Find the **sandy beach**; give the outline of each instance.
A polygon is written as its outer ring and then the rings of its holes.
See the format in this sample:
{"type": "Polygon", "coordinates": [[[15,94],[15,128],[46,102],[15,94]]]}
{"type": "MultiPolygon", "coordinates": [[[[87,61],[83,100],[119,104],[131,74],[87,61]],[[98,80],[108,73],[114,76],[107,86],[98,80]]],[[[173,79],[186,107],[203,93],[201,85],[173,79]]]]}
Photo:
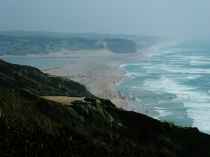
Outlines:
{"type": "Polygon", "coordinates": [[[61,68],[55,68],[45,69],[44,72],[49,73],[47,74],[65,77],[79,82],[83,84],[95,95],[106,99],[110,99],[114,103],[120,108],[128,108],[129,101],[127,97],[121,95],[117,88],[117,84],[125,78],[125,73],[121,68],[120,70],[120,65],[125,63],[125,61],[128,57],[124,55],[117,54],[113,54],[113,53],[107,50],[102,50],[98,51],[80,51],[73,53],[68,54],[68,58],[75,58],[75,61],[71,64],[67,64],[61,68]]]}

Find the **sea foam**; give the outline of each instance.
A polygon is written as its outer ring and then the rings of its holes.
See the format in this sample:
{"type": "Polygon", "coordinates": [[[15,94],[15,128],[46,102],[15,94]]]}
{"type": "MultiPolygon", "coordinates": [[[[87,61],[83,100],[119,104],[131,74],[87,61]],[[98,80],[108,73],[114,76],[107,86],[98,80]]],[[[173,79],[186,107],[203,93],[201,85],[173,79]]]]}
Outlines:
{"type": "Polygon", "coordinates": [[[140,103],[149,108],[159,113],[158,114],[150,115],[156,118],[160,118],[166,120],[170,117],[176,124],[183,123],[180,121],[185,121],[191,123],[191,121],[186,119],[188,118],[192,119],[192,126],[197,127],[202,131],[210,134],[210,127],[209,123],[210,119],[210,85],[210,80],[208,79],[210,72],[210,49],[208,53],[199,53],[199,51],[203,52],[204,48],[182,47],[178,46],[172,46],[150,49],[154,51],[150,53],[150,57],[145,60],[141,60],[138,62],[121,65],[121,67],[127,71],[126,76],[130,78],[130,80],[127,80],[119,86],[124,86],[127,91],[132,93],[137,96],[140,103]]]}

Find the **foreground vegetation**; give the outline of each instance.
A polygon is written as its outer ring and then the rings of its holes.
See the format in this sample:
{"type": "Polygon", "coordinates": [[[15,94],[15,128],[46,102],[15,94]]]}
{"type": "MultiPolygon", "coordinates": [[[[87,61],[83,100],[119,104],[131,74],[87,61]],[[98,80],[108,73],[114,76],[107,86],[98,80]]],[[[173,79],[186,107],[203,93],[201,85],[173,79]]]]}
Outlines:
{"type": "Polygon", "coordinates": [[[172,125],[168,123],[163,123],[138,113],[126,111],[116,108],[114,104],[108,100],[101,99],[94,96],[87,91],[85,87],[75,82],[61,79],[56,77],[51,77],[32,67],[13,65],[0,61],[0,152],[0,156],[65,156],[83,157],[96,156],[106,157],[109,156],[123,156],[162,157],[166,156],[171,157],[187,157],[210,156],[210,136],[199,132],[196,128],[183,128],[172,125]],[[66,105],[60,104],[59,101],[54,101],[45,96],[56,95],[58,92],[60,96],[77,97],[82,98],[69,103],[72,105],[66,105]]]}

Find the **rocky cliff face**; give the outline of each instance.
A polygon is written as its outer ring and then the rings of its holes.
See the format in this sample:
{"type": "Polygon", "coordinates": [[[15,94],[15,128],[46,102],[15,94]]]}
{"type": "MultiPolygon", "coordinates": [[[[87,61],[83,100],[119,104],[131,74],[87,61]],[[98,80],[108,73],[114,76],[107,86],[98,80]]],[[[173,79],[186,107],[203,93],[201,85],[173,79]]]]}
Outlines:
{"type": "Polygon", "coordinates": [[[74,156],[78,157],[91,156],[131,156],[154,157],[160,156],[179,157],[186,157],[210,156],[209,145],[210,147],[210,136],[199,132],[196,128],[181,128],[167,123],[163,123],[138,113],[126,111],[116,108],[114,104],[108,100],[97,98],[91,95],[84,87],[77,83],[65,79],[64,84],[59,81],[62,78],[55,78],[59,80],[50,84],[49,82],[52,78],[34,68],[9,64],[2,61],[0,63],[0,156],[74,156]],[[41,95],[48,95],[55,94],[80,97],[82,96],[82,99],[68,103],[64,105],[58,102],[45,99],[41,95]],[[45,84],[47,87],[30,86],[37,81],[41,86],[45,84]],[[72,84],[69,86],[57,90],[59,84],[65,85],[72,84]],[[54,93],[46,87],[56,90],[54,93]],[[21,82],[22,78],[25,83],[21,82]]]}

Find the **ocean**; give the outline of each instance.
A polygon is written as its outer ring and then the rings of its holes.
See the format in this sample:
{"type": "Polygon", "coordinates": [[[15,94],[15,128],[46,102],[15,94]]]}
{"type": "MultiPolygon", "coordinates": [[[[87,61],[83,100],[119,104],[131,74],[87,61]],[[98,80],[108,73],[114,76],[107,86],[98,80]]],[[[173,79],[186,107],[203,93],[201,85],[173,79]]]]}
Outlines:
{"type": "Polygon", "coordinates": [[[139,112],[145,113],[150,116],[161,120],[171,122],[178,125],[183,126],[197,127],[201,131],[208,133],[210,133],[210,60],[210,44],[206,41],[191,41],[187,42],[169,44],[156,48],[150,50],[149,55],[134,63],[130,63],[121,65],[121,68],[126,71],[127,78],[118,87],[121,94],[126,95],[135,103],[135,110],[139,112]]]}
{"type": "MultiPolygon", "coordinates": [[[[144,57],[140,58],[134,62],[127,63],[120,66],[120,68],[127,72],[125,78],[117,87],[121,95],[128,96],[133,103],[131,109],[148,115],[159,120],[171,122],[177,125],[184,126],[197,127],[201,132],[210,133],[210,57],[210,42],[206,41],[189,41],[187,42],[172,42],[155,46],[145,53],[144,57]]],[[[66,64],[71,64],[75,62],[75,58],[69,57],[49,57],[19,56],[5,56],[1,58],[13,63],[35,66],[41,69],[46,69],[58,67],[62,67],[66,64]]]]}

